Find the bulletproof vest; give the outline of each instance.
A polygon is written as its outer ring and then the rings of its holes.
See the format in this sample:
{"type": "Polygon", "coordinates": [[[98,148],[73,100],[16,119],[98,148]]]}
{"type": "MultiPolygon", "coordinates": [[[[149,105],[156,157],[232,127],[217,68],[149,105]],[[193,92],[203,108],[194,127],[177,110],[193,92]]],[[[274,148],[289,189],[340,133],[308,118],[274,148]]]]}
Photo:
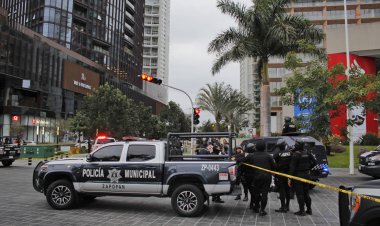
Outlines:
{"type": "Polygon", "coordinates": [[[312,166],[312,163],[310,159],[310,153],[306,151],[300,151],[300,152],[296,154],[298,154],[298,163],[296,169],[296,171],[307,171],[311,170],[312,166]]]}
{"type": "Polygon", "coordinates": [[[287,132],[296,132],[296,126],[292,123],[290,123],[287,125],[288,129],[287,127],[287,132]]]}
{"type": "Polygon", "coordinates": [[[278,163],[277,161],[278,169],[279,171],[286,172],[289,170],[290,164],[292,157],[291,152],[287,149],[283,150],[281,150],[278,154],[278,163]]]}

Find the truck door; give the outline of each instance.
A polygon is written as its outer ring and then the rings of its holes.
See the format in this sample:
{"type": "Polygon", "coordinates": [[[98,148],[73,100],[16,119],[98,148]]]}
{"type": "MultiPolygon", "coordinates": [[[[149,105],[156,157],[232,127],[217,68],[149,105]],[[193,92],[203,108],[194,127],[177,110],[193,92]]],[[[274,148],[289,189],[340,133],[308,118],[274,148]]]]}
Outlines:
{"type": "Polygon", "coordinates": [[[126,192],[120,184],[122,181],[122,172],[120,159],[124,145],[122,144],[117,145],[111,145],[103,147],[97,150],[92,156],[92,160],[86,164],[84,164],[81,170],[77,175],[80,188],[81,191],[90,192],[126,192]]]}
{"type": "Polygon", "coordinates": [[[129,144],[125,161],[127,161],[123,165],[123,174],[125,177],[125,182],[128,188],[128,193],[155,194],[160,194],[162,189],[162,176],[163,174],[162,161],[157,150],[159,145],[153,144],[129,144]]]}

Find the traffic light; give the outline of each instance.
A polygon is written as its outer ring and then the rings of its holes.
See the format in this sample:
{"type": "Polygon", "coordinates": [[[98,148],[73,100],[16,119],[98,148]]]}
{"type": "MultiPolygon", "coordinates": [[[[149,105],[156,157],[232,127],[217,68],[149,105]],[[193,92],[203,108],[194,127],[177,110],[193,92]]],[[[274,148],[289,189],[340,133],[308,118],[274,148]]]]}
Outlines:
{"type": "Polygon", "coordinates": [[[200,110],[201,112],[200,108],[194,108],[193,111],[194,109],[193,114],[193,121],[194,125],[196,125],[200,123],[199,119],[200,115],[200,110]]]}
{"type": "Polygon", "coordinates": [[[142,80],[150,82],[155,84],[160,85],[162,84],[162,80],[157,78],[150,75],[144,74],[143,74],[140,76],[142,80]]]}

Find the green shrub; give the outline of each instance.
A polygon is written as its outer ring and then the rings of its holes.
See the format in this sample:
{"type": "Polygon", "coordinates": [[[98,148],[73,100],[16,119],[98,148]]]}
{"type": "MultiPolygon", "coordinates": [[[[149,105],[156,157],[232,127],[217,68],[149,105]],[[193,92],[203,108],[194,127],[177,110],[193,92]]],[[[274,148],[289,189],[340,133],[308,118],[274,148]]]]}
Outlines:
{"type": "Polygon", "coordinates": [[[360,140],[360,145],[365,146],[375,146],[379,145],[379,139],[376,135],[369,133],[364,135],[360,138],[361,142],[360,140]]]}

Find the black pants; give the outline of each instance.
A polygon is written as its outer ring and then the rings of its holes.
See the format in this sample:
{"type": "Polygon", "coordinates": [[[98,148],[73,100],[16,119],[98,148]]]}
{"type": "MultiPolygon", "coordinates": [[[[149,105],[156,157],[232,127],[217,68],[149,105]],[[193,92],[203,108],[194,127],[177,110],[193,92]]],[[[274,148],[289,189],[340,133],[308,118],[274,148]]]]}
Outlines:
{"type": "Polygon", "coordinates": [[[253,207],[254,203],[255,205],[254,196],[254,179],[253,175],[245,175],[244,178],[245,184],[251,196],[250,205],[250,207],[253,207]]]}
{"type": "Polygon", "coordinates": [[[290,188],[288,185],[288,179],[285,177],[278,176],[276,179],[276,183],[278,187],[278,190],[280,198],[281,204],[281,208],[289,208],[290,196],[290,188]]]}
{"type": "MultiPolygon", "coordinates": [[[[293,183],[294,188],[299,206],[299,210],[301,211],[305,211],[305,203],[308,210],[311,210],[311,201],[312,203],[309,193],[309,184],[297,181],[294,180],[293,183]]],[[[295,175],[306,179],[310,179],[310,176],[306,174],[302,174],[300,175],[295,175]]]]}
{"type": "Polygon", "coordinates": [[[270,189],[270,186],[272,178],[270,174],[259,174],[254,177],[254,182],[253,180],[254,185],[253,190],[253,199],[255,203],[255,208],[259,208],[263,211],[266,207],[268,199],[268,193],[270,189]]]}

